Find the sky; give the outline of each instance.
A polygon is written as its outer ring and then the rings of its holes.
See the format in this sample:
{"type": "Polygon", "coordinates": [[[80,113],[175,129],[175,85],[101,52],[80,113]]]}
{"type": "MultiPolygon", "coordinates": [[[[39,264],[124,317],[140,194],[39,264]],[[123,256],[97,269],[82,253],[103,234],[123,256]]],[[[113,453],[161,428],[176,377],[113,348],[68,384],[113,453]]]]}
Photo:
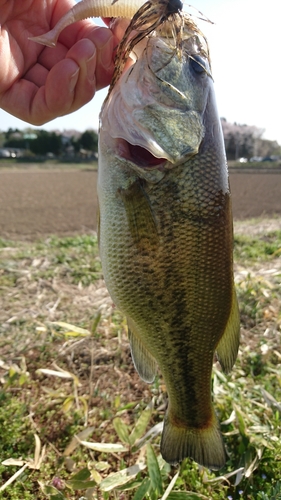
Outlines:
{"type": "MultiPolygon", "coordinates": [[[[230,122],[236,122],[241,124],[254,125],[265,130],[262,137],[272,140],[277,140],[281,145],[281,100],[280,96],[281,82],[281,67],[280,63],[281,41],[280,34],[281,0],[193,0],[192,6],[201,11],[216,24],[199,22],[199,26],[207,37],[209,43],[217,102],[220,116],[225,118],[230,122]]],[[[93,100],[75,113],[54,120],[40,127],[46,130],[56,130],[75,129],[82,132],[88,129],[98,129],[98,119],[100,108],[107,93],[105,89],[96,93],[93,100]]],[[[10,127],[22,129],[30,125],[0,110],[0,130],[6,130],[10,127]]],[[[194,12],[185,4],[184,10],[194,12]]]]}

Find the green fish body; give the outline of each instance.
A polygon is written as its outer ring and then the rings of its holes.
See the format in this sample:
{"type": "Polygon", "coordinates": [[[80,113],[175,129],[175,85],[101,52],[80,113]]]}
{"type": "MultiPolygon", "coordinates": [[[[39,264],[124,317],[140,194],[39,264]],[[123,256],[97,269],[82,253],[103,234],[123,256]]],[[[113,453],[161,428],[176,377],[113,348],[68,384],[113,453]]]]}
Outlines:
{"type": "Polygon", "coordinates": [[[208,468],[220,469],[225,463],[225,451],[216,416],[212,405],[211,386],[212,365],[215,351],[225,373],[230,370],[237,356],[239,341],[239,315],[234,286],[232,253],[233,239],[231,200],[222,132],[216,106],[212,79],[205,59],[198,56],[190,39],[183,43],[182,55],[171,49],[169,39],[155,36],[150,38],[145,49],[134,65],[121,76],[105,104],[101,116],[99,155],[98,194],[100,209],[99,230],[100,252],[106,284],[114,302],[127,317],[132,357],[137,371],[145,381],[152,382],[159,366],[165,382],[169,400],[161,442],[161,453],[167,462],[176,463],[188,456],[208,468]]]}

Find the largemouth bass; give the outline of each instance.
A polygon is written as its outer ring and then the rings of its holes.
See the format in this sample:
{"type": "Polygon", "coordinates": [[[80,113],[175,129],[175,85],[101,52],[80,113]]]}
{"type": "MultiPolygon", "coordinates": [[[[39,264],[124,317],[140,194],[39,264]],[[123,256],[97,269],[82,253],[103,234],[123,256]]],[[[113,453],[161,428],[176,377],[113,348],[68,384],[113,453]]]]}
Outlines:
{"type": "Polygon", "coordinates": [[[144,49],[133,66],[124,73],[114,86],[102,110],[99,143],[98,195],[100,210],[99,232],[100,252],[105,280],[109,291],[116,305],[127,317],[132,358],[139,374],[146,382],[152,382],[159,366],[165,382],[169,400],[161,442],[161,452],[164,459],[173,465],[188,456],[203,465],[216,470],[225,464],[225,451],[211,397],[211,379],[213,359],[216,352],[223,370],[229,372],[237,356],[239,341],[239,314],[234,286],[232,253],[233,239],[231,201],[224,145],[219,116],[216,107],[214,89],[206,53],[201,51],[197,33],[183,35],[180,51],[175,48],[173,36],[167,27],[148,38],[144,49]]]}

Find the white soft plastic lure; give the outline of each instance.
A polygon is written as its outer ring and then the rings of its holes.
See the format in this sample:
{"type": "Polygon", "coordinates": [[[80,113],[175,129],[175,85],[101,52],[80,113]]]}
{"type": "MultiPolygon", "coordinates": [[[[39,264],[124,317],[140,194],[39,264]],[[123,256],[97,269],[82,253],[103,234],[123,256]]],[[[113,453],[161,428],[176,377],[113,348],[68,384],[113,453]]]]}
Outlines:
{"type": "Polygon", "coordinates": [[[116,0],[113,3],[112,0],[82,0],[67,12],[58,22],[53,29],[46,33],[35,37],[30,37],[29,39],[35,42],[51,47],[55,47],[59,36],[62,30],[71,24],[77,21],[92,17],[122,17],[131,19],[134,15],[145,2],[147,0],[116,0]]]}

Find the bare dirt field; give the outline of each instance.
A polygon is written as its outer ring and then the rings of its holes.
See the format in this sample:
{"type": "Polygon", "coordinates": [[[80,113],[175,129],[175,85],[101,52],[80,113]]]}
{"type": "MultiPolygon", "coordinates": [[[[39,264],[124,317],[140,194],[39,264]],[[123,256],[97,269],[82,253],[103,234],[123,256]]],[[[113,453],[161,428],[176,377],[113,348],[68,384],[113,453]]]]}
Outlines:
{"type": "Polygon", "coordinates": [[[44,235],[51,234],[65,235],[79,233],[87,233],[96,229],[96,217],[97,199],[96,190],[97,172],[93,170],[23,170],[13,169],[9,171],[0,171],[0,237],[33,239],[44,235]]]}
{"type": "MultiPolygon", "coordinates": [[[[26,169],[14,168],[0,170],[0,237],[20,239],[32,239],[50,234],[65,235],[79,233],[87,233],[96,230],[96,191],[97,171],[88,169],[26,169]]],[[[250,173],[230,172],[230,178],[232,193],[234,219],[242,219],[260,217],[269,217],[281,215],[281,173],[266,173],[262,172],[250,173]]]]}

